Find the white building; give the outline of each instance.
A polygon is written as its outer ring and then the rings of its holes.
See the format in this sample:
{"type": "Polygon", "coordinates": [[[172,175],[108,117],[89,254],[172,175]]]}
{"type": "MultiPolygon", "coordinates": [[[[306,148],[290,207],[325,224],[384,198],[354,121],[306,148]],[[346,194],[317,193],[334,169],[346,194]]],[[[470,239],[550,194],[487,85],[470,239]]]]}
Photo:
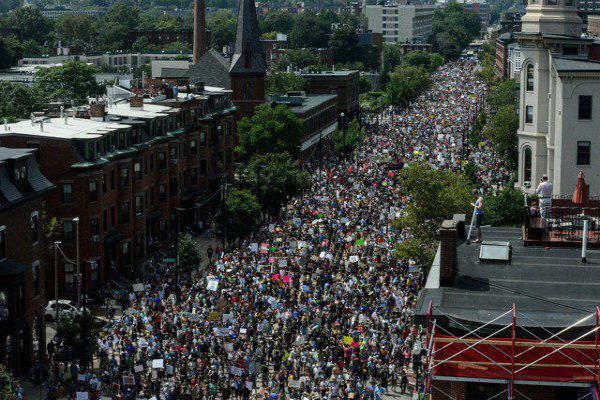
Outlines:
{"type": "Polygon", "coordinates": [[[521,50],[518,43],[512,43],[507,45],[508,53],[508,79],[519,79],[519,76],[521,68],[522,61],[521,60],[521,50]]]}
{"type": "Polygon", "coordinates": [[[368,20],[368,28],[374,32],[382,34],[384,42],[389,43],[403,43],[407,42],[416,43],[425,43],[432,32],[432,27],[433,15],[436,8],[434,5],[416,5],[398,3],[386,5],[369,5],[365,6],[365,13],[368,20]]]}
{"type": "Polygon", "coordinates": [[[96,16],[101,15],[105,12],[100,10],[86,9],[74,9],[61,6],[54,7],[48,7],[40,10],[40,13],[46,18],[55,19],[59,18],[64,15],[85,15],[96,16]]]}
{"type": "Polygon", "coordinates": [[[591,195],[600,193],[600,137],[598,130],[600,119],[600,63],[589,58],[594,41],[581,36],[582,22],[571,0],[529,0],[527,12],[522,18],[522,32],[515,34],[521,53],[519,120],[518,138],[519,154],[518,180],[521,187],[532,192],[544,174],[548,175],[554,186],[554,194],[573,193],[579,171],[584,171],[591,195]]]}

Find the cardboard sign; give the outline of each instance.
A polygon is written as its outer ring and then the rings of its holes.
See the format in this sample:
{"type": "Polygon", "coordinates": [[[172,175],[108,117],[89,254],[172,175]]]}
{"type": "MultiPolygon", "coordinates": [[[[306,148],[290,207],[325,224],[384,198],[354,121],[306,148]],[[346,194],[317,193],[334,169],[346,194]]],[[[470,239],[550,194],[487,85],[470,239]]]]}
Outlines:
{"type": "Polygon", "coordinates": [[[156,359],[152,360],[152,368],[155,369],[163,369],[164,367],[164,360],[162,359],[156,359]]]}
{"type": "Polygon", "coordinates": [[[134,367],[134,371],[137,373],[142,372],[144,370],[144,366],[142,365],[137,365],[134,367]]]}
{"type": "Polygon", "coordinates": [[[84,374],[78,374],[77,379],[79,381],[86,381],[86,375],[84,374]]]}
{"type": "Polygon", "coordinates": [[[135,283],[137,284],[133,284],[133,288],[134,292],[143,292],[145,290],[144,285],[143,283],[135,283]]]}

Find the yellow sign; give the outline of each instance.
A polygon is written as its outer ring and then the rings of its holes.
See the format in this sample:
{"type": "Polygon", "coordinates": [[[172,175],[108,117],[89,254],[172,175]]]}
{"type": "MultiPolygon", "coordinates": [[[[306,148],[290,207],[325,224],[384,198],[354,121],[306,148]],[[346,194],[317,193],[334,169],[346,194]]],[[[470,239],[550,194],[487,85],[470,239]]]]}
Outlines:
{"type": "Polygon", "coordinates": [[[344,336],[343,339],[343,343],[347,345],[351,345],[353,342],[354,341],[352,337],[346,336],[344,336]]]}

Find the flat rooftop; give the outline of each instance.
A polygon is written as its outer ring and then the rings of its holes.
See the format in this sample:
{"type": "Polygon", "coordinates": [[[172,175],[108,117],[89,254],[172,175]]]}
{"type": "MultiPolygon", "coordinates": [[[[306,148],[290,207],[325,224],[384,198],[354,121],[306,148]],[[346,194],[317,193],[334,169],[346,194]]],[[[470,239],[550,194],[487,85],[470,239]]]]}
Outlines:
{"type": "Polygon", "coordinates": [[[291,111],[297,114],[302,114],[312,109],[320,106],[320,105],[337,97],[337,95],[333,94],[325,94],[321,95],[313,94],[306,94],[308,95],[296,96],[289,96],[273,97],[273,101],[277,104],[287,105],[291,111]],[[300,104],[299,99],[303,100],[300,104]]]}
{"type": "Polygon", "coordinates": [[[27,135],[39,137],[48,137],[60,139],[86,139],[99,138],[114,131],[129,128],[129,125],[116,123],[95,121],[87,119],[68,117],[66,124],[64,118],[48,118],[44,119],[43,130],[40,122],[36,122],[32,125],[31,120],[26,120],[11,124],[7,124],[8,130],[5,129],[4,126],[0,125],[0,137],[3,135],[27,135]]]}
{"type": "Polygon", "coordinates": [[[338,71],[331,71],[313,72],[301,73],[302,76],[307,77],[325,76],[338,77],[342,77],[349,76],[353,74],[360,72],[356,70],[340,70],[338,71]]]}
{"type": "MultiPolygon", "coordinates": [[[[462,243],[457,246],[457,262],[456,277],[452,287],[439,287],[439,263],[432,266],[426,285],[419,297],[416,314],[427,315],[429,302],[433,301],[433,316],[445,314],[461,321],[478,325],[489,321],[510,309],[514,302],[519,312],[528,317],[519,321],[522,326],[544,326],[548,328],[559,328],[569,326],[582,317],[593,312],[600,303],[600,250],[588,248],[587,263],[581,263],[581,248],[549,247],[524,247],[521,236],[522,228],[483,228],[483,241],[509,241],[512,247],[512,258],[510,263],[480,262],[479,257],[480,245],[462,243]]],[[[510,324],[511,316],[496,321],[500,325],[510,324]]],[[[594,324],[593,317],[588,323],[594,324]]]]}
{"type": "Polygon", "coordinates": [[[25,156],[29,156],[35,149],[18,149],[14,148],[0,147],[0,163],[9,160],[16,160],[21,158],[25,156]]]}

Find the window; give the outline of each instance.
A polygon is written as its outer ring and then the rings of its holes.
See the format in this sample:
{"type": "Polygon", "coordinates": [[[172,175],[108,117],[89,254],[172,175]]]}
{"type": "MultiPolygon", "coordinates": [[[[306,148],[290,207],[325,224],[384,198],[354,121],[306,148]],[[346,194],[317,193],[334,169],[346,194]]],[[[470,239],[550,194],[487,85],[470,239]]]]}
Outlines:
{"type": "Polygon", "coordinates": [[[591,142],[589,141],[578,141],[577,144],[577,165],[590,165],[591,142]]]}
{"type": "Polygon", "coordinates": [[[170,159],[172,160],[176,160],[177,158],[177,147],[172,147],[168,150],[170,150],[170,159]]]}
{"type": "Polygon", "coordinates": [[[72,242],[74,237],[73,230],[73,221],[69,220],[65,221],[63,221],[63,240],[66,242],[72,242]]]}
{"type": "Polygon", "coordinates": [[[167,221],[163,219],[159,221],[159,236],[160,240],[166,240],[167,238],[167,221]]]}
{"type": "Polygon", "coordinates": [[[578,118],[581,120],[592,120],[592,95],[579,95],[578,112],[578,118]]]}
{"type": "Polygon", "coordinates": [[[176,197],[178,194],[178,185],[177,178],[175,177],[171,177],[170,180],[170,194],[172,197],[176,197]]]}
{"type": "Polygon", "coordinates": [[[167,200],[167,184],[165,183],[160,183],[159,186],[159,201],[162,202],[166,202],[167,200]]]}
{"type": "Polygon", "coordinates": [[[9,319],[9,310],[8,291],[6,290],[0,290],[0,321],[5,321],[9,319]]]}
{"type": "Polygon", "coordinates": [[[192,155],[196,155],[198,151],[197,148],[197,140],[195,139],[191,139],[190,142],[190,154],[192,155]]]}
{"type": "Polygon", "coordinates": [[[100,231],[99,230],[99,219],[97,218],[91,218],[90,221],[90,234],[91,236],[95,236],[99,235],[100,231]]]}
{"type": "Polygon", "coordinates": [[[129,185],[129,181],[128,168],[126,167],[121,169],[121,187],[126,187],[129,185]]]}
{"type": "Polygon", "coordinates": [[[98,194],[97,181],[94,180],[89,182],[89,201],[92,202],[97,201],[98,199],[98,194]]]}
{"type": "Polygon", "coordinates": [[[529,91],[533,91],[534,89],[534,77],[533,66],[532,64],[528,64],[526,68],[526,90],[529,91]]]}
{"type": "Polygon", "coordinates": [[[114,227],[116,222],[116,210],[115,206],[111,206],[111,227],[114,227]]]}
{"type": "Polygon", "coordinates": [[[532,168],[532,152],[530,147],[526,147],[524,150],[523,155],[523,164],[524,168],[523,173],[523,181],[526,182],[531,182],[532,168]]]}
{"type": "Polygon", "coordinates": [[[203,159],[200,163],[200,174],[204,176],[207,174],[207,160],[203,159]]]}
{"type": "Polygon", "coordinates": [[[75,287],[74,286],[74,265],[70,263],[65,263],[64,266],[64,290],[67,292],[73,292],[75,287]]]}
{"type": "Polygon", "coordinates": [[[137,180],[141,180],[142,178],[142,174],[141,163],[139,162],[135,162],[134,165],[134,178],[137,180]]]}
{"type": "Polygon", "coordinates": [[[144,195],[142,194],[137,194],[139,195],[135,195],[135,210],[136,216],[142,216],[144,213],[144,195]]]}
{"type": "Polygon", "coordinates": [[[6,258],[6,226],[0,226],[0,259],[2,259],[6,258]]]}
{"type": "Polygon", "coordinates": [[[103,211],[103,232],[106,232],[108,229],[108,210],[106,209],[104,210],[103,211]]]}
{"type": "Polygon", "coordinates": [[[99,268],[98,261],[92,261],[90,264],[90,279],[92,283],[93,286],[96,286],[99,280],[99,268]]]}
{"type": "Polygon", "coordinates": [[[526,106],[526,108],[525,123],[531,124],[532,122],[533,124],[533,106],[526,106]]]}
{"type": "Polygon", "coordinates": [[[38,212],[33,212],[31,215],[30,219],[30,223],[32,236],[32,243],[37,243],[39,239],[39,216],[38,212]]]}
{"type": "Polygon", "coordinates": [[[32,264],[32,288],[33,296],[34,298],[38,296],[39,296],[40,292],[39,275],[40,271],[40,265],[39,261],[37,261],[32,264]]]}
{"type": "Polygon", "coordinates": [[[578,47],[576,46],[563,46],[562,53],[567,56],[577,56],[578,54],[578,47]]]}
{"type": "Polygon", "coordinates": [[[72,184],[68,183],[69,184],[63,184],[62,187],[62,199],[63,203],[72,203],[72,184]]]}
{"type": "Polygon", "coordinates": [[[164,152],[159,152],[159,169],[165,169],[167,161],[166,160],[166,153],[164,152]]]}
{"type": "Polygon", "coordinates": [[[193,185],[197,185],[198,183],[198,168],[193,168],[191,172],[191,184],[193,185]]]}
{"type": "Polygon", "coordinates": [[[114,190],[115,188],[115,173],[113,169],[110,173],[110,186],[111,190],[114,190]]]}
{"type": "Polygon", "coordinates": [[[130,220],[130,211],[129,202],[123,202],[121,208],[121,223],[128,223],[130,220]]]}
{"type": "Polygon", "coordinates": [[[201,130],[199,138],[200,142],[200,145],[205,146],[206,144],[206,132],[201,130]]]}
{"type": "Polygon", "coordinates": [[[130,254],[130,243],[128,242],[122,242],[121,245],[121,260],[122,264],[127,265],[129,264],[130,254]]]}

